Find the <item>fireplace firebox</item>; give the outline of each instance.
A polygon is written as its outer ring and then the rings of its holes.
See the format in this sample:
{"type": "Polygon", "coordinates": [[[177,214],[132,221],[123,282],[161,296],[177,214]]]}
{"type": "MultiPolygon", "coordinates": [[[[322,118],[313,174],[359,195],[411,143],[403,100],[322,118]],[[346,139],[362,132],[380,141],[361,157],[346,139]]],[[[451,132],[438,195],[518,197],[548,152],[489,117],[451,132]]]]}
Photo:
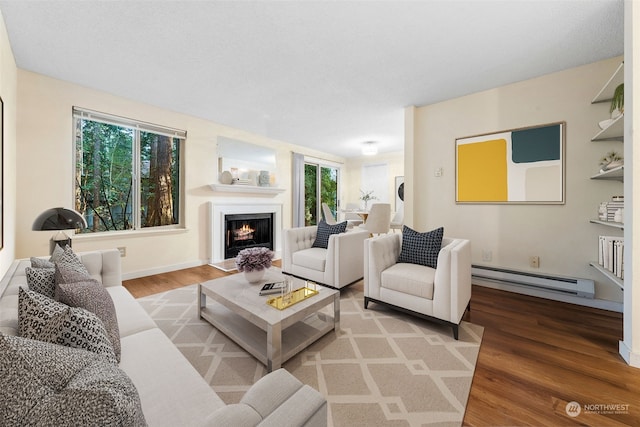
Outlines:
{"type": "Polygon", "coordinates": [[[235,258],[239,252],[243,249],[255,247],[266,247],[273,251],[274,247],[273,213],[254,213],[250,214],[231,214],[225,215],[225,259],[235,258]]]}

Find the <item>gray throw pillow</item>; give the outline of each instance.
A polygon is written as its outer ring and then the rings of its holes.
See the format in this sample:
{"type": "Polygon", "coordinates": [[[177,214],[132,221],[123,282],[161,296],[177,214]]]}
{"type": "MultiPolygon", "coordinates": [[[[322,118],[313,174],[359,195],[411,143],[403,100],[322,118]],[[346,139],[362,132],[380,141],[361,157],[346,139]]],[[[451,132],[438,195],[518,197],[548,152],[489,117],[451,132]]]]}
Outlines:
{"type": "Polygon", "coordinates": [[[55,294],[55,268],[40,268],[26,267],[25,272],[29,289],[42,294],[48,297],[53,298],[55,294]]]}
{"type": "Polygon", "coordinates": [[[332,225],[327,224],[322,218],[317,227],[317,231],[316,238],[312,246],[313,247],[323,248],[327,249],[330,235],[344,233],[347,227],[347,221],[332,225]]]}
{"type": "Polygon", "coordinates": [[[427,266],[436,269],[438,256],[442,245],[443,233],[443,227],[427,232],[423,233],[418,232],[406,226],[403,226],[402,237],[402,243],[401,252],[398,259],[398,263],[409,263],[427,266]]]}
{"type": "Polygon", "coordinates": [[[0,334],[0,382],[0,414],[3,426],[108,426],[138,427],[146,425],[137,390],[127,375],[114,364],[106,363],[102,357],[89,352],[34,340],[0,334]]]}
{"type": "Polygon", "coordinates": [[[31,257],[30,260],[32,269],[33,268],[49,268],[53,269],[55,266],[53,262],[40,258],[35,257],[31,257]]]}
{"type": "Polygon", "coordinates": [[[65,266],[79,273],[86,274],[84,275],[89,276],[89,273],[85,266],[82,263],[80,259],[73,251],[69,246],[65,246],[64,250],[60,250],[58,245],[56,249],[52,255],[51,260],[56,266],[65,266]]]}
{"type": "Polygon", "coordinates": [[[20,287],[19,291],[18,312],[19,333],[23,337],[38,340],[70,347],[83,349],[101,355],[114,364],[118,363],[113,347],[103,323],[96,315],[82,308],[70,307],[40,294],[20,287]]]}
{"type": "Polygon", "coordinates": [[[95,314],[103,323],[114,350],[116,357],[119,363],[121,351],[120,336],[117,317],[114,303],[110,295],[104,287],[96,279],[90,279],[86,281],[73,283],[59,283],[56,285],[58,298],[59,301],[72,307],[79,307],[87,310],[95,314]]]}

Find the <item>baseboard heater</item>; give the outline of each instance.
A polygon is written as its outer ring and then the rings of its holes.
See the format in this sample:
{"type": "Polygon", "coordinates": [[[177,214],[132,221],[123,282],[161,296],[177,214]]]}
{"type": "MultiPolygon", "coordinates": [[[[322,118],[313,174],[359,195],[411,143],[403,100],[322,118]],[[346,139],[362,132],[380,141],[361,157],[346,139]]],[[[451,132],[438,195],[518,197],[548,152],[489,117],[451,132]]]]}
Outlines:
{"type": "Polygon", "coordinates": [[[593,299],[595,294],[595,285],[593,280],[587,279],[557,276],[517,271],[506,269],[472,265],[472,277],[481,280],[502,284],[519,286],[554,292],[585,298],[593,299]]]}

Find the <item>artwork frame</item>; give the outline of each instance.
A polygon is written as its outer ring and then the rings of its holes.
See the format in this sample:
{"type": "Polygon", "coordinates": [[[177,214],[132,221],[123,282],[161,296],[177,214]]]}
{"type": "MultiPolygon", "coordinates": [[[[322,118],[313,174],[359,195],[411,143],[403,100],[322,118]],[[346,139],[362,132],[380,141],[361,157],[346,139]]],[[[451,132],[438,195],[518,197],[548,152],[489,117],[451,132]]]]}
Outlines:
{"type": "Polygon", "coordinates": [[[566,122],[561,121],[532,126],[517,128],[455,139],[455,158],[456,170],[455,195],[457,204],[565,204],[566,183],[565,174],[565,145],[566,122]]]}
{"type": "Polygon", "coordinates": [[[4,249],[4,103],[2,97],[0,97],[0,250],[4,249]]]}
{"type": "Polygon", "coordinates": [[[394,181],[394,186],[395,208],[396,212],[403,207],[404,199],[404,176],[395,176],[394,181]]]}

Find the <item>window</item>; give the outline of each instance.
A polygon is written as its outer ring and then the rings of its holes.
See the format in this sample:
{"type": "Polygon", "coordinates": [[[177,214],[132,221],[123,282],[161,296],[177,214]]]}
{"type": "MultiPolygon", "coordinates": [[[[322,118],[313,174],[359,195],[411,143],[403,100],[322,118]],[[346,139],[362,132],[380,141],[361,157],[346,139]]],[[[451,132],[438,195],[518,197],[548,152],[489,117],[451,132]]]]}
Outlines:
{"type": "Polygon", "coordinates": [[[80,231],[86,233],[143,229],[181,225],[181,203],[183,192],[181,182],[181,154],[186,136],[186,132],[91,111],[73,108],[76,162],[75,173],[75,207],[87,220],[88,228],[80,231]]]}
{"type": "Polygon", "coordinates": [[[315,163],[306,162],[304,166],[305,174],[305,225],[316,225],[321,217],[321,209],[322,203],[327,203],[335,218],[338,218],[338,189],[339,175],[337,167],[323,165],[315,163]]]}

